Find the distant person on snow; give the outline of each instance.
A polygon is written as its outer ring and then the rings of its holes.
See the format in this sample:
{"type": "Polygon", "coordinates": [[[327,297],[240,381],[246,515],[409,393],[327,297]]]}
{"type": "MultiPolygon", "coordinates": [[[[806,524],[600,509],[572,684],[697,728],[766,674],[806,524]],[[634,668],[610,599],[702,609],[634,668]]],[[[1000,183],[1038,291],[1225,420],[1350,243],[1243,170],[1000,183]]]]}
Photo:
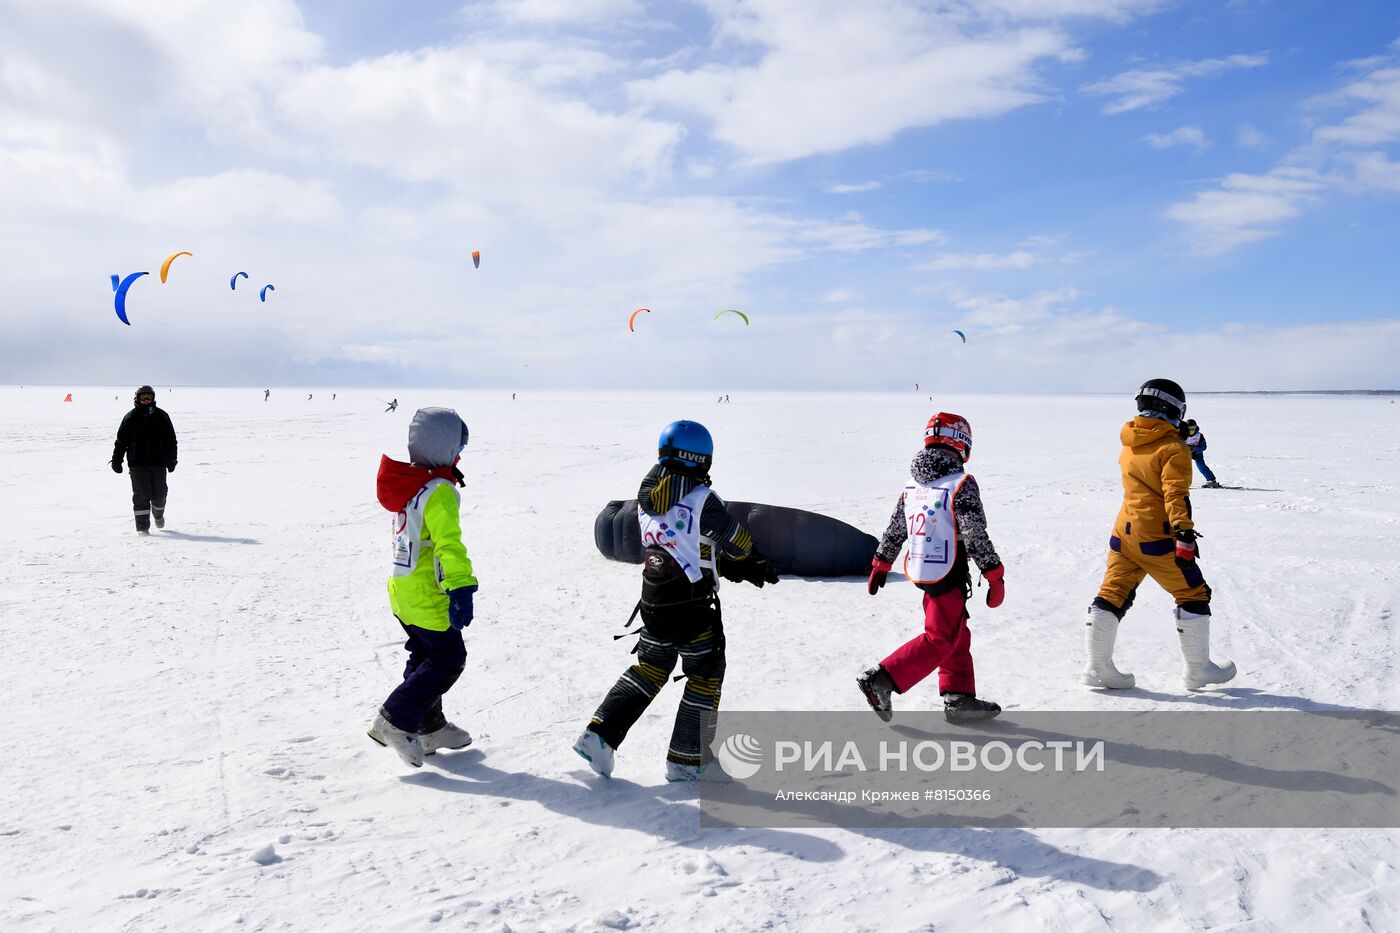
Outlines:
{"type": "Polygon", "coordinates": [[[437,750],[463,748],[473,741],[469,733],[445,719],[441,698],[455,684],[464,669],[466,653],[462,632],[473,620],[473,595],[479,587],[461,535],[459,487],[465,484],[457,465],[468,441],[468,428],[454,410],[443,408],[424,408],[415,413],[408,432],[409,464],[382,456],[377,479],[377,498],[393,514],[393,565],[388,587],[390,606],[408,637],[405,647],[409,653],[402,683],[385,700],[368,733],[371,739],[394,750],[406,764],[416,767],[437,750]]]}
{"type": "Polygon", "coordinates": [[[1152,379],[1143,384],[1136,397],[1138,415],[1123,426],[1119,434],[1123,446],[1119,459],[1124,496],[1109,542],[1106,573],[1098,593],[1089,608],[1086,632],[1086,667],[1081,680],[1086,686],[1125,690],[1135,685],[1134,675],[1117,670],[1112,658],[1118,625],[1133,602],[1139,584],[1148,576],[1174,597],[1176,626],[1185,666],[1184,681],[1190,691],[1231,680],[1237,672],[1233,662],[1217,665],[1209,659],[1211,589],[1206,583],[1197,562],[1199,555],[1189,496],[1192,474],[1190,450],[1180,437],[1179,426],[1186,413],[1186,396],[1179,384],[1167,379],[1152,379]]]}
{"type": "Polygon", "coordinates": [[[1186,432],[1185,440],[1190,450],[1193,461],[1206,480],[1202,488],[1221,488],[1214,474],[1205,462],[1204,453],[1208,446],[1205,436],[1194,419],[1189,419],[1185,422],[1186,432]]]}
{"type": "Polygon", "coordinates": [[[135,390],[133,410],[127,412],[119,427],[110,464],[113,472],[120,474],[124,457],[129,468],[136,530],[143,535],[149,535],[152,518],[157,529],[164,528],[164,512],[167,501],[167,472],[175,471],[178,455],[176,434],[168,414],[156,406],[154,389],[147,384],[135,390]]]}
{"type": "Polygon", "coordinates": [[[611,689],[572,748],[602,777],[611,777],[615,751],[667,681],[679,658],[686,681],[666,757],[668,781],[726,780],[721,768],[711,760],[709,749],[726,666],[725,639],[715,577],[758,585],[779,582],[775,570],[755,549],[749,531],[731,515],[708,484],[714,446],[708,430],[694,421],[675,421],[663,429],[658,446],[658,462],[642,480],[638,494],[638,518],[644,550],[641,597],[632,617],[640,613],[643,625],[634,652],[639,657],[611,689]]]}
{"type": "Polygon", "coordinates": [[[265,394],[264,401],[266,402],[270,396],[270,389],[265,389],[265,394]]]}
{"type": "Polygon", "coordinates": [[[874,556],[867,591],[874,596],[884,584],[907,539],[910,547],[903,566],[907,578],[923,591],[924,631],[858,677],[856,682],[870,705],[883,721],[892,719],[891,693],[905,693],[937,669],[946,720],[957,723],[990,719],[1001,713],[1000,705],[976,697],[967,604],[972,588],[968,560],[971,556],[990,586],[986,601],[990,608],[1000,607],[1004,598],[1004,567],[987,533],[986,518],[976,479],[964,471],[972,446],[970,424],[959,415],[940,412],[926,424],[923,449],[914,457],[910,475],[874,556]]]}
{"type": "Polygon", "coordinates": [[[398,402],[396,398],[394,398],[385,409],[386,414],[388,412],[396,411],[398,406],[398,402]]]}

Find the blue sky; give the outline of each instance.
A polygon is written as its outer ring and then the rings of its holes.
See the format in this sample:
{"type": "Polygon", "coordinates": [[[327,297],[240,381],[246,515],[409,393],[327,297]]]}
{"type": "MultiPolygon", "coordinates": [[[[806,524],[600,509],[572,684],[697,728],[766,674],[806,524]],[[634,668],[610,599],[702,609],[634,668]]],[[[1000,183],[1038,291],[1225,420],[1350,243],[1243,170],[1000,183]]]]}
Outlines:
{"type": "Polygon", "coordinates": [[[150,3],[65,0],[19,4],[0,43],[0,278],[9,299],[0,381],[457,385],[533,388],[795,388],[1113,391],[1164,374],[1198,389],[1392,387],[1400,341],[1400,262],[1400,10],[1387,1],[1174,3],[1157,0],[950,0],[943,2],[528,0],[394,5],[358,0],[150,3]],[[111,313],[110,273],[151,270],[176,249],[190,250],[163,286],[152,275],[132,288],[128,329],[111,313]],[[239,268],[278,288],[265,305],[226,288],[239,268]],[[747,310],[753,325],[712,316],[728,306],[747,310]],[[629,334],[624,321],[638,305],[653,308],[629,334]]]}

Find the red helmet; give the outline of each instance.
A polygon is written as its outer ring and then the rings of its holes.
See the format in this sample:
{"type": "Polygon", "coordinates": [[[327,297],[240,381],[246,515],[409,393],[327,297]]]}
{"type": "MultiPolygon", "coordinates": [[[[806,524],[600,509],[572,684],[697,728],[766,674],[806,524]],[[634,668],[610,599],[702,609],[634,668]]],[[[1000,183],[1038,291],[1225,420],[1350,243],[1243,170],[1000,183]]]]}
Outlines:
{"type": "Polygon", "coordinates": [[[932,417],[927,423],[923,442],[926,448],[936,444],[948,447],[957,451],[964,463],[970,459],[972,436],[970,425],[962,416],[951,413],[941,412],[932,417]]]}

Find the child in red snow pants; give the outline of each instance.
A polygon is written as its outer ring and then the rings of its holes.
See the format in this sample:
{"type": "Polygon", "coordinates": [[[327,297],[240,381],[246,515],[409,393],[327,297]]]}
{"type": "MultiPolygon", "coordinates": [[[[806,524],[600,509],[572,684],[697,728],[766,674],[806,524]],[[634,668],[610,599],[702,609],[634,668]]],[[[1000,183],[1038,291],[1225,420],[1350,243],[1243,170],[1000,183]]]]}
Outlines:
{"type": "Polygon", "coordinates": [[[940,693],[976,695],[973,660],[970,651],[971,639],[964,593],[960,587],[936,596],[923,594],[925,622],[924,632],[902,645],[881,662],[900,693],[904,693],[938,669],[940,693]]]}

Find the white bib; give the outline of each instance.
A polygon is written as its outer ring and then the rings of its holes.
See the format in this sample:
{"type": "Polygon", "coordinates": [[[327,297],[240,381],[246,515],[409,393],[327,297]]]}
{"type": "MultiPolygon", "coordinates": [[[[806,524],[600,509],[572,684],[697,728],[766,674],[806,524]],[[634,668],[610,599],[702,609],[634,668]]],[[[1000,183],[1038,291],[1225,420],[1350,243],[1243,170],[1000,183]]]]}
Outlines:
{"type": "Polygon", "coordinates": [[[713,541],[700,534],[700,519],[706,500],[711,494],[709,487],[702,485],[696,487],[663,515],[657,516],[649,514],[639,506],[637,511],[643,547],[657,546],[665,548],[677,562],[692,584],[701,581],[703,569],[715,570],[713,541]],[[710,554],[707,559],[702,559],[702,543],[710,554]]]}
{"type": "Polygon", "coordinates": [[[917,584],[931,584],[941,582],[952,571],[957,555],[958,541],[954,503],[957,493],[967,478],[965,473],[955,473],[940,478],[927,486],[912,480],[905,486],[904,509],[909,546],[904,565],[905,574],[910,581],[917,584]]]}
{"type": "Polygon", "coordinates": [[[1186,438],[1186,442],[1193,452],[1197,449],[1204,439],[1204,435],[1199,432],[1194,435],[1190,435],[1186,438]]]}
{"type": "MultiPolygon", "coordinates": [[[[449,480],[440,477],[429,480],[393,519],[393,577],[405,577],[411,575],[417,566],[424,541],[431,541],[423,527],[424,507],[434,491],[443,484],[452,485],[449,480]]],[[[440,582],[443,576],[435,554],[434,565],[435,578],[440,582]]]]}

